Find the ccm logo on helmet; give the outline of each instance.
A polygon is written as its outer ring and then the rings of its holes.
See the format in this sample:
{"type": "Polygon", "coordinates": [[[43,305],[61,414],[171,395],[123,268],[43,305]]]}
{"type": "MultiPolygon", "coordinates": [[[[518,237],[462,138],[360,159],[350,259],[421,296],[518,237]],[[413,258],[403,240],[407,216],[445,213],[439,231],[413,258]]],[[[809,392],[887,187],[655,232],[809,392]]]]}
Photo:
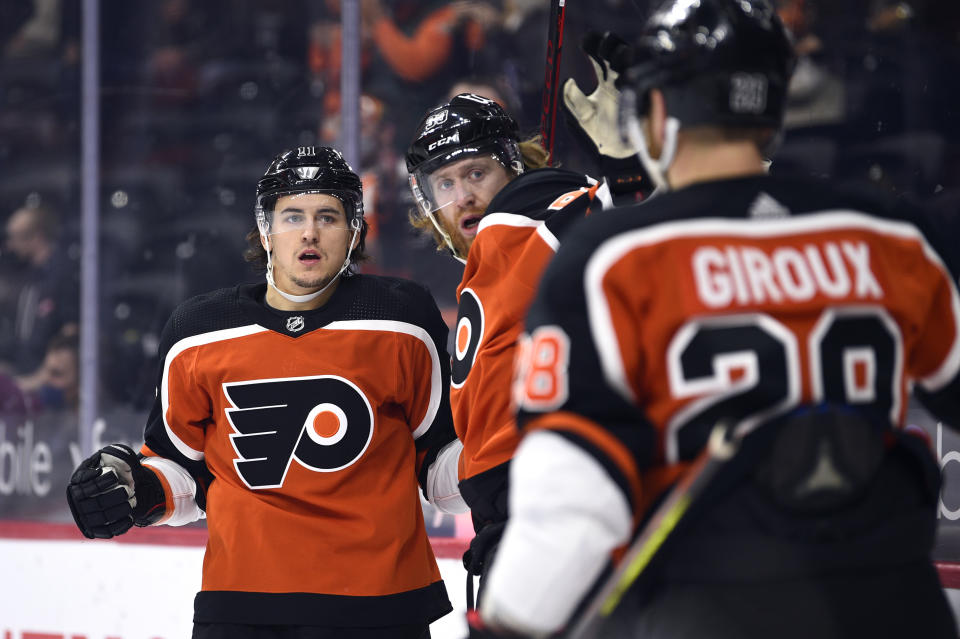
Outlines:
{"type": "Polygon", "coordinates": [[[429,144],[427,148],[428,151],[431,151],[440,146],[456,143],[458,144],[460,140],[459,130],[454,132],[450,135],[439,139],[429,144]]]}
{"type": "Polygon", "coordinates": [[[228,436],[238,456],[233,462],[239,478],[250,488],[255,490],[281,487],[292,462],[296,461],[302,467],[315,472],[333,472],[354,464],[364,453],[372,438],[374,423],[373,413],[369,400],[352,382],[336,375],[298,378],[261,380],[223,384],[224,393],[233,406],[225,411],[227,419],[236,432],[228,436]]]}

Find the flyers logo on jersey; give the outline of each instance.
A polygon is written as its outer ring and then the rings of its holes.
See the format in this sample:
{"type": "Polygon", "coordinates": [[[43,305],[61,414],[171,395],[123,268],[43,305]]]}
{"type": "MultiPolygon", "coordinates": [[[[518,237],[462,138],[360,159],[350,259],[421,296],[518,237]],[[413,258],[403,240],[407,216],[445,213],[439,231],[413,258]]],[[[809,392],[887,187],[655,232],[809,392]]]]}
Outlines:
{"type": "Polygon", "coordinates": [[[550,210],[559,210],[564,208],[580,196],[589,191],[588,187],[581,187],[580,189],[568,192],[555,199],[547,208],[550,210]]]}
{"type": "Polygon", "coordinates": [[[223,384],[224,393],[233,406],[225,411],[227,419],[236,432],[230,435],[231,442],[238,456],[233,463],[240,478],[250,489],[281,488],[292,462],[314,472],[331,472],[340,470],[355,463],[365,452],[372,437],[374,420],[370,402],[352,382],[337,376],[310,377],[251,381],[223,384]]]}
{"type": "Polygon", "coordinates": [[[468,287],[461,291],[459,304],[454,346],[455,350],[451,368],[451,380],[453,388],[460,388],[464,383],[473,365],[484,331],[484,314],[482,304],[474,291],[468,287]]]}

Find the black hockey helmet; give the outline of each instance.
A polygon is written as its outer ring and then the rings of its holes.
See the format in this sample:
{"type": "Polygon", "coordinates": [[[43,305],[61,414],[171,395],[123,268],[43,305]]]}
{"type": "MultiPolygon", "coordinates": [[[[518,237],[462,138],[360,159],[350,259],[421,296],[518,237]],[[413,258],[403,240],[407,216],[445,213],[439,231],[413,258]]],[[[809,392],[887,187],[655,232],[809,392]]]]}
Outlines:
{"type": "Polygon", "coordinates": [[[435,170],[449,163],[480,154],[491,153],[508,170],[517,175],[523,172],[523,163],[519,149],[519,128],[515,120],[495,101],[475,94],[463,93],[455,96],[448,102],[429,111],[418,126],[405,158],[411,187],[418,204],[424,212],[432,212],[435,207],[424,179],[435,170]]]}
{"type": "Polygon", "coordinates": [[[302,146],[281,153],[275,157],[257,184],[256,205],[257,226],[262,234],[268,234],[270,223],[270,215],[278,198],[285,195],[304,193],[323,193],[332,195],[342,201],[349,226],[358,231],[363,225],[363,201],[361,180],[344,159],[340,151],[325,146],[302,146]]]}
{"type": "Polygon", "coordinates": [[[668,113],[679,120],[682,125],[714,125],[736,127],[781,127],[789,80],[795,61],[792,41],[775,11],[766,0],[668,0],[646,22],[633,46],[633,63],[621,78],[621,87],[634,92],[632,101],[641,111],[645,111],[649,89],[658,88],[664,93],[668,113]]]}

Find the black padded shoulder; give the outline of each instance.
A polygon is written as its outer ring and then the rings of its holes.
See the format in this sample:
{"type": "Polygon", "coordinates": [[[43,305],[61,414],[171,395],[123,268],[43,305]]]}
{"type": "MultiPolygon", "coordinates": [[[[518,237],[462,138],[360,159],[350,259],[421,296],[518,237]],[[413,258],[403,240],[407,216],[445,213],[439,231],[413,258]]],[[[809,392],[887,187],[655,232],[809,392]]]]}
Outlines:
{"type": "Polygon", "coordinates": [[[163,330],[160,345],[161,353],[166,353],[173,344],[189,336],[237,327],[251,323],[242,311],[239,301],[241,287],[219,289],[192,297],[176,307],[163,330]]]}
{"type": "Polygon", "coordinates": [[[433,333],[439,312],[432,296],[423,286],[406,279],[360,274],[342,279],[328,303],[321,308],[309,311],[283,311],[269,307],[265,301],[266,284],[246,285],[217,290],[188,299],[176,308],[168,321],[161,338],[161,354],[165,353],[177,342],[190,336],[254,324],[294,337],[299,337],[335,321],[364,320],[390,320],[414,323],[433,333]],[[292,319],[301,320],[291,324],[292,319]]]}
{"type": "Polygon", "coordinates": [[[427,289],[422,285],[407,279],[373,275],[356,275],[348,279],[350,286],[356,289],[349,302],[343,310],[343,320],[362,319],[375,319],[402,321],[425,327],[425,319],[432,315],[431,310],[436,308],[435,301],[427,289]]]}
{"type": "Polygon", "coordinates": [[[543,168],[524,172],[500,190],[487,207],[487,213],[504,212],[528,216],[534,219],[543,219],[549,215],[547,208],[557,198],[565,193],[595,184],[596,180],[586,175],[563,169],[553,168],[543,168]]]}

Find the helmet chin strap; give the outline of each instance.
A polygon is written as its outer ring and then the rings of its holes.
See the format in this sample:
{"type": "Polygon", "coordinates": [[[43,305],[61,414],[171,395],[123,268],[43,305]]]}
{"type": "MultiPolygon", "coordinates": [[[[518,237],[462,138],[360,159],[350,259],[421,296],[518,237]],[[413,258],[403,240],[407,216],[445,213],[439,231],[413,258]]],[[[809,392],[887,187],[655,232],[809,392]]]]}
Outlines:
{"type": "Polygon", "coordinates": [[[656,160],[651,157],[648,143],[643,131],[642,120],[638,114],[636,107],[637,97],[635,91],[624,91],[622,96],[625,100],[624,108],[626,112],[625,122],[628,139],[636,150],[642,164],[659,192],[670,189],[667,177],[667,173],[674,159],[677,145],[677,136],[680,126],[680,122],[677,118],[670,116],[666,117],[663,146],[660,155],[656,160]]]}
{"type": "Polygon", "coordinates": [[[427,216],[430,220],[437,231],[439,232],[453,257],[462,264],[466,264],[466,257],[460,255],[458,251],[455,247],[449,233],[444,229],[437,216],[439,209],[427,213],[427,216]]]}
{"type": "Polygon", "coordinates": [[[353,224],[354,227],[352,236],[348,246],[346,257],[342,265],[334,277],[325,285],[317,291],[303,295],[294,295],[286,292],[280,289],[275,282],[273,274],[272,252],[269,242],[269,235],[265,235],[267,247],[267,261],[266,280],[269,286],[273,288],[277,293],[287,300],[294,303],[304,303],[309,302],[317,298],[325,292],[340,276],[349,266],[354,243],[360,231],[362,224],[353,224]]]}

